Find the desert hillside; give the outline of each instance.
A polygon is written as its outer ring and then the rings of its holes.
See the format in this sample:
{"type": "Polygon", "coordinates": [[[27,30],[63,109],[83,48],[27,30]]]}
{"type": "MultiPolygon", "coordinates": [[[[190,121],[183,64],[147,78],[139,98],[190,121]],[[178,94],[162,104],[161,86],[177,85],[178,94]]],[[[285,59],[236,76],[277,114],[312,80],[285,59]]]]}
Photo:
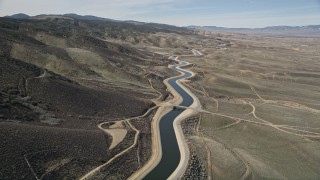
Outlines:
{"type": "MultiPolygon", "coordinates": [[[[144,46],[151,46],[156,49],[164,46],[185,49],[182,43],[176,43],[174,39],[164,39],[165,34],[187,34],[192,32],[186,29],[178,30],[162,29],[153,24],[137,25],[127,22],[120,22],[85,20],[68,17],[54,16],[37,16],[31,19],[18,19],[0,18],[0,91],[0,117],[2,145],[1,152],[5,152],[1,159],[1,168],[0,177],[7,179],[32,179],[34,172],[38,178],[59,178],[64,177],[75,178],[79,177],[102,162],[105,162],[116,154],[117,150],[107,151],[108,144],[112,142],[112,137],[100,131],[96,126],[101,122],[110,122],[125,117],[132,117],[141,115],[154,106],[153,99],[169,97],[162,80],[176,73],[166,67],[169,63],[165,54],[146,50],[144,46]],[[75,165],[78,170],[66,170],[62,172],[58,171],[60,167],[69,169],[75,165]],[[84,166],[79,165],[88,160],[90,162],[84,166]],[[30,171],[30,165],[34,171],[30,171]]],[[[150,136],[147,131],[141,138],[150,136]]],[[[126,148],[123,143],[118,149],[126,148]]]]}
{"type": "MultiPolygon", "coordinates": [[[[175,130],[175,135],[185,137],[185,151],[183,179],[319,179],[320,175],[320,103],[320,60],[320,40],[318,36],[299,31],[299,36],[294,36],[290,33],[272,33],[276,28],[263,29],[269,33],[262,34],[228,31],[211,31],[212,27],[193,29],[161,24],[132,21],[120,21],[92,16],[82,16],[74,14],[30,16],[23,14],[0,18],[0,152],[0,179],[127,179],[157,164],[153,157],[161,154],[161,146],[156,149],[158,143],[159,120],[170,111],[193,111],[192,116],[183,117],[177,124],[181,131],[175,130]],[[183,100],[168,84],[168,79],[186,75],[173,69],[171,65],[179,65],[179,60],[192,63],[182,67],[193,76],[180,84],[199,102],[197,107],[188,107],[178,106],[183,100]]],[[[296,32],[297,28],[282,27],[290,30],[296,32]]],[[[173,137],[167,141],[176,141],[173,137]]]]}

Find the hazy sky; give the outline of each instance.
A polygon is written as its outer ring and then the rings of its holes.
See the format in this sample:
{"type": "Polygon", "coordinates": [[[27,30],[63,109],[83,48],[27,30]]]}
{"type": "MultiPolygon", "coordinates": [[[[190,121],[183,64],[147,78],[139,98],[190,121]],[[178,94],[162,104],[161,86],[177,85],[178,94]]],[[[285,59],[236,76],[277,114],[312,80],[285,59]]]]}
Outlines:
{"type": "Polygon", "coordinates": [[[229,27],[261,27],[279,25],[299,25],[320,24],[320,0],[0,0],[0,16],[11,15],[17,13],[25,13],[29,15],[48,14],[55,14],[74,13],[82,15],[92,15],[120,20],[134,20],[148,22],[154,22],[170,24],[181,26],[190,25],[209,25],[229,27]]]}

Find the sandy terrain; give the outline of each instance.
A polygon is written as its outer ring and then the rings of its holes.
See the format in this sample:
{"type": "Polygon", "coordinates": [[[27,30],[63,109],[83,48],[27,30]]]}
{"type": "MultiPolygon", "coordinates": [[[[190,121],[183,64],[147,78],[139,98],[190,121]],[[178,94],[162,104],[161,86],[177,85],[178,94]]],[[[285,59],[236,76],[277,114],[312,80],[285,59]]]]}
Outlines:
{"type": "Polygon", "coordinates": [[[98,127],[102,130],[108,134],[112,136],[112,142],[109,148],[110,149],[114,148],[117,145],[124,139],[127,133],[127,130],[125,129],[112,127],[111,129],[111,126],[109,127],[110,129],[102,128],[103,122],[101,125],[100,123],[98,127]]]}

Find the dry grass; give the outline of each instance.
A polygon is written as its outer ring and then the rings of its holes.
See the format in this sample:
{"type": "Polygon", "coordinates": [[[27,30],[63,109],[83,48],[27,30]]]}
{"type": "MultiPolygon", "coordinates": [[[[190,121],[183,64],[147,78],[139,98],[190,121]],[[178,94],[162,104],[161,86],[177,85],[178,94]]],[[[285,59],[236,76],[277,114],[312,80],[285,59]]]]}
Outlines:
{"type": "MultiPolygon", "coordinates": [[[[198,77],[186,85],[199,97],[205,113],[201,113],[201,121],[199,131],[199,136],[203,137],[211,152],[212,170],[212,176],[218,179],[237,179],[241,177],[283,179],[317,179],[320,175],[320,153],[319,149],[320,129],[320,106],[318,102],[320,98],[319,89],[320,65],[317,52],[320,40],[315,38],[258,37],[233,34],[220,37],[228,45],[223,47],[205,40],[201,52],[206,55],[201,58],[187,57],[188,61],[197,65],[191,69],[198,73],[198,77]]],[[[207,37],[215,43],[217,34],[207,37]]]]}

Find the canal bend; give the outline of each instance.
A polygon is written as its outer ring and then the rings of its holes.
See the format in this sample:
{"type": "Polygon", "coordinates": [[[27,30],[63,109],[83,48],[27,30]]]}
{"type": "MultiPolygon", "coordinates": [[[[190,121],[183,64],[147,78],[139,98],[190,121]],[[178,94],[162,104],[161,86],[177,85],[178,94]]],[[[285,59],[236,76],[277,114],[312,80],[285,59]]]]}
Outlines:
{"type": "MultiPolygon", "coordinates": [[[[186,109],[176,108],[166,114],[162,117],[159,123],[160,137],[161,141],[162,155],[161,159],[159,163],[144,179],[149,180],[166,179],[175,171],[179,164],[181,157],[176,135],[174,130],[173,123],[177,116],[178,116],[186,109]]],[[[177,80],[178,81],[191,77],[193,75],[189,71],[181,69],[180,68],[190,65],[190,63],[176,60],[177,58],[173,59],[180,63],[179,64],[171,66],[171,68],[184,74],[177,77],[171,79],[167,82],[175,89],[176,92],[180,94],[183,100],[179,106],[190,107],[193,103],[193,99],[181,86],[177,84],[177,80]]]]}

